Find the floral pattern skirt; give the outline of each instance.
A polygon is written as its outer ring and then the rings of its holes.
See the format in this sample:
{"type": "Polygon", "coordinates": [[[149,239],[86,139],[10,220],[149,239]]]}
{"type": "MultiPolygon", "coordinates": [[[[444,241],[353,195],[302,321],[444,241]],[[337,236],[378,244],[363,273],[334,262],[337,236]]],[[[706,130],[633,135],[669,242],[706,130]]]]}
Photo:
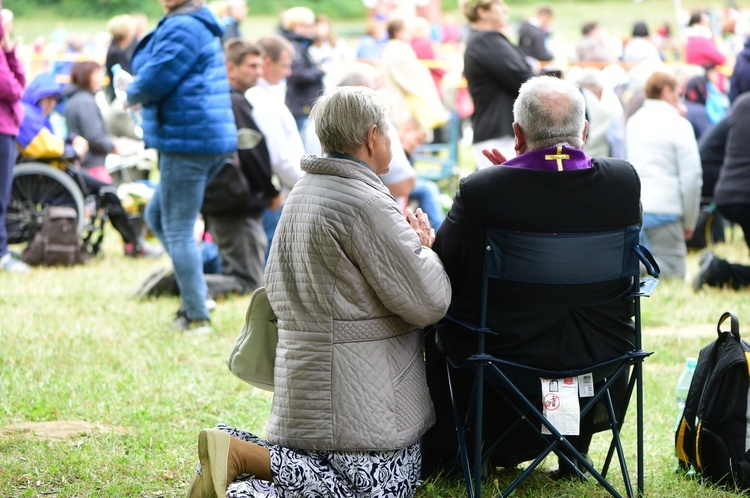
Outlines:
{"type": "Polygon", "coordinates": [[[251,475],[239,475],[227,488],[227,498],[302,498],[326,497],[337,498],[402,498],[412,497],[420,485],[421,455],[418,442],[400,450],[388,451],[324,451],[296,450],[274,445],[250,433],[224,425],[218,425],[217,429],[222,430],[239,439],[268,448],[270,453],[271,467],[274,483],[260,480],[251,475]]]}

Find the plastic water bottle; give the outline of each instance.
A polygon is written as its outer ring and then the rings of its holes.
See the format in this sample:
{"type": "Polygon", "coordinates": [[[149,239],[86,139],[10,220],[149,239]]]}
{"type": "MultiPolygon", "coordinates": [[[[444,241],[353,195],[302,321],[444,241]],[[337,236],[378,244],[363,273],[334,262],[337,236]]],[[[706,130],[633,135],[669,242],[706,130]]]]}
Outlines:
{"type": "MultiPolygon", "coordinates": [[[[692,357],[686,358],[686,366],[684,370],[681,374],[678,380],[675,391],[676,404],[677,410],[675,426],[675,431],[676,431],[683,416],[683,414],[692,379],[697,365],[697,359],[692,357]]],[[[679,469],[679,463],[675,455],[675,469],[679,469]]]]}
{"type": "Polygon", "coordinates": [[[686,366],[679,378],[676,387],[675,392],[677,411],[675,431],[682,417],[691,382],[697,365],[697,359],[692,357],[686,359],[686,366]]]}

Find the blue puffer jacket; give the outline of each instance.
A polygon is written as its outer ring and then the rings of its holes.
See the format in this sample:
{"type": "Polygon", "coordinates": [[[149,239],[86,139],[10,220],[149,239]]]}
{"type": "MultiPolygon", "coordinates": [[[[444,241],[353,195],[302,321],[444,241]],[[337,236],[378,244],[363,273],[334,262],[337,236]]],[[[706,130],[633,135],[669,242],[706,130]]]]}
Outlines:
{"type": "Polygon", "coordinates": [[[237,149],[237,131],[231,105],[225,62],[220,41],[222,30],[208,9],[204,7],[197,9],[177,9],[161,19],[156,29],[145,37],[137,46],[131,66],[137,78],[127,88],[128,102],[143,105],[143,127],[145,144],[162,152],[188,154],[218,154],[231,153],[237,149]]]}

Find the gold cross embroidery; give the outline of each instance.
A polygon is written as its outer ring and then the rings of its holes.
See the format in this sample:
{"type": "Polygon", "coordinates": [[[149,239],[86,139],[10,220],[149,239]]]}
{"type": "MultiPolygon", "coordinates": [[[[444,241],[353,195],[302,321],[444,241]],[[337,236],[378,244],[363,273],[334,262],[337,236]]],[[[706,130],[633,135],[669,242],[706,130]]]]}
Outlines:
{"type": "Polygon", "coordinates": [[[570,159],[570,156],[567,154],[562,154],[562,146],[557,145],[557,154],[545,155],[544,158],[546,160],[556,160],[557,162],[558,171],[563,171],[563,167],[562,160],[565,159],[570,159]]]}

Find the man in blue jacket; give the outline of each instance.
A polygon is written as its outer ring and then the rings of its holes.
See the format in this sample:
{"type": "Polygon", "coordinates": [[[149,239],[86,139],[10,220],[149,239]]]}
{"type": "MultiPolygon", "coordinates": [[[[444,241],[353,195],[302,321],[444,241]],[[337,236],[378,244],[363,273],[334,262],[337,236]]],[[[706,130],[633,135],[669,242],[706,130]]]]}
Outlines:
{"type": "Polygon", "coordinates": [[[171,258],[182,299],[182,305],[174,320],[175,328],[194,334],[211,332],[209,314],[206,305],[207,290],[202,271],[201,257],[193,235],[195,221],[201,207],[206,184],[222,167],[227,156],[237,150],[237,131],[231,106],[226,69],[220,39],[223,31],[210,11],[198,0],[160,0],[166,12],[154,31],[146,36],[137,47],[130,65],[137,76],[127,90],[130,105],[142,105],[145,145],[159,150],[160,181],[145,211],[146,222],[161,241],[171,258]]]}

